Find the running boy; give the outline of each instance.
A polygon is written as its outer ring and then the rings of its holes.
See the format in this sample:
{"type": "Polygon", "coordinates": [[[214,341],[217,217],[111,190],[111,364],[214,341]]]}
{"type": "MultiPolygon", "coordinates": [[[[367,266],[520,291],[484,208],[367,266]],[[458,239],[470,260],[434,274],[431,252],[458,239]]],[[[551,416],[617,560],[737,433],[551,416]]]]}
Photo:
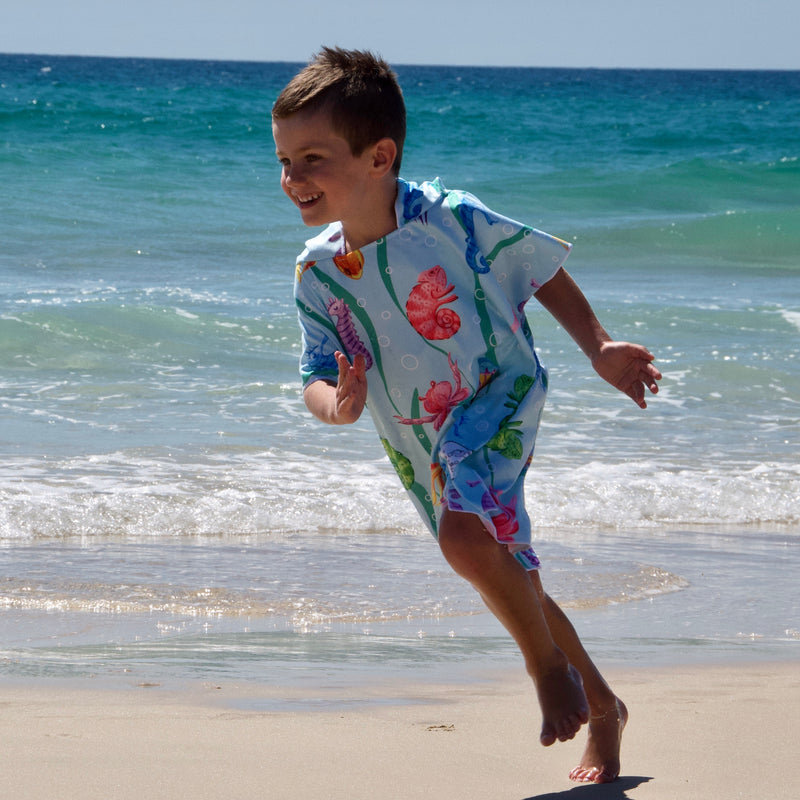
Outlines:
{"type": "Polygon", "coordinates": [[[273,107],[273,133],[282,170],[281,184],[308,226],[329,226],[308,242],[298,261],[294,290],[303,337],[301,365],[306,406],[318,419],[334,425],[356,422],[367,404],[387,455],[450,565],[472,584],[518,644],[535,685],[543,717],[540,741],[545,746],[572,738],[588,722],[589,738],[581,763],[569,774],[574,780],[603,783],[618,777],[620,740],[628,714],[587,655],[568,619],[542,588],[522,492],[547,388],[547,373],[537,359],[523,305],[533,295],[576,340],[600,376],[645,408],[645,387],[655,393],[660,375],[645,347],[612,340],[596,318],[588,302],[562,266],[571,245],[492,212],[469,194],[446,190],[438,180],[417,185],[398,178],[405,135],[405,105],[395,75],[385,62],[366,52],[326,48],[284,88],[273,107]]]}

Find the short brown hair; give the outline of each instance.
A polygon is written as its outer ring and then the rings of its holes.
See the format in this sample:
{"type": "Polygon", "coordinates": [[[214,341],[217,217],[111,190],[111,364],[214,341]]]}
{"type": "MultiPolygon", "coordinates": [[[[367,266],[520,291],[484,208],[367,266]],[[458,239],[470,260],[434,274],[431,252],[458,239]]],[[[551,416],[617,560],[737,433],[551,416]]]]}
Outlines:
{"type": "Polygon", "coordinates": [[[360,156],[367,147],[384,138],[392,138],[397,146],[397,154],[393,167],[395,175],[399,174],[406,131],[406,111],[402,93],[395,73],[383,59],[367,51],[325,47],[285,87],[273,105],[272,119],[284,119],[298,112],[330,109],[333,128],[346,139],[354,156],[360,156]]]}

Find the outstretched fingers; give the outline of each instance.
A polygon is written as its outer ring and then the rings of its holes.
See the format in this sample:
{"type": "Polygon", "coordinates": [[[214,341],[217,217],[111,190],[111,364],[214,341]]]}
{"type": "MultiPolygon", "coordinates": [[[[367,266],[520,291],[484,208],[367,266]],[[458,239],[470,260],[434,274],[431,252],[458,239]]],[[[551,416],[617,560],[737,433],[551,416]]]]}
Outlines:
{"type": "Polygon", "coordinates": [[[642,408],[646,408],[645,395],[645,389],[649,389],[651,393],[656,394],[659,388],[657,383],[662,377],[662,373],[649,361],[641,362],[634,364],[633,371],[636,373],[627,389],[622,389],[642,408]]]}
{"type": "Polygon", "coordinates": [[[339,370],[336,391],[336,414],[338,421],[345,423],[354,422],[359,418],[365,406],[367,390],[365,359],[363,355],[356,355],[352,366],[348,360],[347,356],[339,351],[335,351],[335,356],[339,370]]]}
{"type": "Polygon", "coordinates": [[[658,392],[658,381],[662,376],[660,372],[653,364],[654,356],[643,346],[626,342],[610,341],[605,342],[593,360],[593,365],[598,374],[620,391],[628,396],[642,408],[646,408],[645,392],[648,388],[654,394],[658,392]]]}

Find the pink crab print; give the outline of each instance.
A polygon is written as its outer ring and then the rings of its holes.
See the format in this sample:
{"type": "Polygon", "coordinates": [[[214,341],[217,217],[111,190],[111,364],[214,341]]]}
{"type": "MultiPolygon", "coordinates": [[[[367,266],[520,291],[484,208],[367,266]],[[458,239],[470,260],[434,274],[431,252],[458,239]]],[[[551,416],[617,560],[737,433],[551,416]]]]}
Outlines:
{"type": "Polygon", "coordinates": [[[405,418],[395,415],[396,419],[402,424],[411,425],[419,425],[433,422],[434,431],[439,431],[453,408],[469,397],[469,390],[461,387],[461,375],[457,365],[448,353],[448,363],[454,378],[453,384],[447,381],[431,382],[429,391],[420,397],[424,409],[429,412],[429,416],[413,419],[405,418]]]}
{"type": "Polygon", "coordinates": [[[461,320],[458,314],[450,308],[441,307],[458,299],[457,295],[451,293],[454,288],[453,284],[448,284],[446,272],[441,266],[437,265],[419,274],[417,283],[411,290],[406,305],[407,318],[415,330],[428,340],[442,340],[452,337],[460,328],[461,320]]]}

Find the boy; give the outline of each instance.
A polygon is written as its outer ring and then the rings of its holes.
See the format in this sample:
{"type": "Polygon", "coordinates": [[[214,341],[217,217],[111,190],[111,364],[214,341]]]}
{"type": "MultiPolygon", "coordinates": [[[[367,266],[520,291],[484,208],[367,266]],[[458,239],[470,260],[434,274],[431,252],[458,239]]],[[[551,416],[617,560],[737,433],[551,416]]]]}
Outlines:
{"type": "Polygon", "coordinates": [[[543,718],[540,741],[545,746],[572,738],[588,722],[589,738],[581,763],[569,774],[574,780],[601,783],[615,780],[619,773],[619,747],[628,712],[588,657],[569,621],[542,588],[522,491],[547,387],[547,374],[537,359],[523,306],[533,294],[581,346],[598,373],[644,408],[645,386],[655,393],[660,375],[645,347],[611,340],[562,265],[571,245],[494,213],[464,192],[448,192],[438,180],[418,186],[398,178],[405,135],[405,106],[396,78],[386,63],[366,52],[326,48],[284,88],[273,108],[273,131],[285,192],[298,208],[305,225],[329,225],[308,244],[298,260],[295,291],[303,337],[302,371],[306,406],[318,419],[334,425],[356,422],[367,403],[384,447],[410,497],[436,538],[448,563],[474,586],[517,642],[537,692],[543,718]]]}

